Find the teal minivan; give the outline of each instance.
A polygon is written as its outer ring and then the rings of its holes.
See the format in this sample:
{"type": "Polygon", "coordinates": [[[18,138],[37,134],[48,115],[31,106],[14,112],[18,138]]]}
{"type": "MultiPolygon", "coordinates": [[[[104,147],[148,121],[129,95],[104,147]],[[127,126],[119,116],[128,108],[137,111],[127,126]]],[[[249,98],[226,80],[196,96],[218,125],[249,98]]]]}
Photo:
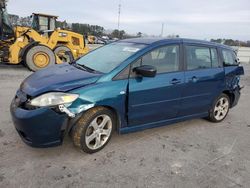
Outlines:
{"type": "Polygon", "coordinates": [[[243,67],[239,65],[238,59],[233,49],[227,46],[210,42],[186,39],[138,38],[122,40],[112,43],[97,49],[70,64],[57,65],[34,73],[23,81],[12,102],[10,107],[14,125],[22,140],[27,144],[34,147],[47,147],[61,144],[65,135],[69,132],[75,146],[90,154],[102,149],[109,141],[114,130],[120,133],[127,133],[165,125],[193,118],[206,118],[213,122],[220,122],[226,117],[230,109],[236,105],[240,96],[240,76],[244,74],[243,67]]]}

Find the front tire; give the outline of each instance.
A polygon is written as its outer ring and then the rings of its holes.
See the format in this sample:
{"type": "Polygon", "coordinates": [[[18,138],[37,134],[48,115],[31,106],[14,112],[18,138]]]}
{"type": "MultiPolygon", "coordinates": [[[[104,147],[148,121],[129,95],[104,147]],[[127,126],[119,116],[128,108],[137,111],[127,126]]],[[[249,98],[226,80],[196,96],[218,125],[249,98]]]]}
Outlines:
{"type": "Polygon", "coordinates": [[[56,62],[55,54],[54,53],[51,49],[46,46],[41,45],[37,45],[32,47],[26,52],[24,59],[25,63],[30,70],[35,71],[46,68],[55,64],[56,62]]]}
{"type": "Polygon", "coordinates": [[[82,115],[82,116],[75,126],[72,131],[72,137],[74,145],[78,148],[82,150],[87,153],[94,153],[104,148],[107,144],[111,138],[113,129],[115,125],[115,118],[113,112],[106,108],[102,107],[97,107],[92,109],[91,109],[82,115]]]}
{"type": "Polygon", "coordinates": [[[227,95],[223,93],[216,99],[213,105],[213,106],[209,112],[209,115],[208,119],[213,122],[219,122],[223,121],[226,117],[229,111],[230,105],[230,100],[228,96],[227,95]]]}

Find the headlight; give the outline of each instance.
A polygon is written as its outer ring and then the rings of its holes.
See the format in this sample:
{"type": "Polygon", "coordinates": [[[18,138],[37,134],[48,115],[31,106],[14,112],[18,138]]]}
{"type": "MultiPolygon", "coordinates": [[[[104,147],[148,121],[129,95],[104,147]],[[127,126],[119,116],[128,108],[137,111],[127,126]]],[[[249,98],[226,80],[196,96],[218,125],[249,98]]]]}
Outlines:
{"type": "Polygon", "coordinates": [[[33,106],[43,107],[48,106],[54,106],[62,104],[67,104],[71,103],[76,100],[79,96],[78,94],[65,93],[57,92],[50,92],[37,97],[31,100],[30,103],[33,106]]]}

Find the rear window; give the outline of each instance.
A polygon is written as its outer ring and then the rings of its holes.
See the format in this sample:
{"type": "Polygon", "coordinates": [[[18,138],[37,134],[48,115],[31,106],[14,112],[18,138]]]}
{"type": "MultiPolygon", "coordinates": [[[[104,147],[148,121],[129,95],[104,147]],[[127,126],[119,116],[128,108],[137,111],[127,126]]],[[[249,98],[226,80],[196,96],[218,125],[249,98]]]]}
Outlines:
{"type": "Polygon", "coordinates": [[[239,63],[237,59],[237,57],[235,53],[236,52],[230,51],[232,50],[227,50],[223,49],[222,52],[223,57],[223,61],[224,65],[229,66],[234,65],[238,65],[239,63]]]}

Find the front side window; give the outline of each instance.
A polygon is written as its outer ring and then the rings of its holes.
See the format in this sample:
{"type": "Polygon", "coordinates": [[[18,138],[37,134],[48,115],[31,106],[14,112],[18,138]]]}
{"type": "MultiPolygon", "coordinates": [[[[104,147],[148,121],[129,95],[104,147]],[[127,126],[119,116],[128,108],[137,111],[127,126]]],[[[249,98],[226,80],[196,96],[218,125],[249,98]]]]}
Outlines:
{"type": "Polygon", "coordinates": [[[187,66],[187,70],[203,69],[215,67],[219,67],[219,64],[217,50],[214,48],[205,47],[199,46],[186,46],[186,52],[187,66]]]}
{"type": "Polygon", "coordinates": [[[222,53],[223,57],[223,61],[225,65],[236,65],[237,63],[236,55],[231,51],[229,50],[224,50],[223,48],[222,53]]]}
{"type": "Polygon", "coordinates": [[[168,45],[170,46],[166,46],[158,48],[150,52],[145,55],[139,60],[137,61],[141,62],[141,65],[149,65],[153,66],[157,69],[157,73],[162,73],[178,71],[179,69],[179,45],[168,45]]]}

